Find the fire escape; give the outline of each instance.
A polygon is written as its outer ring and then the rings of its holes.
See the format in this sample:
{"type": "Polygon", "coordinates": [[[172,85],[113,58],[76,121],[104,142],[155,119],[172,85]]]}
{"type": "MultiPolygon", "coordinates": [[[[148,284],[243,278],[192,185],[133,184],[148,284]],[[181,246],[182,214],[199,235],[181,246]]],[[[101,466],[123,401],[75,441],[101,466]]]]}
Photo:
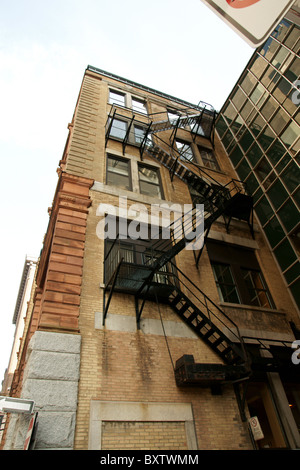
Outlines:
{"type": "MultiPolygon", "coordinates": [[[[107,120],[106,129],[106,144],[111,136],[115,120],[127,118],[128,125],[122,136],[118,136],[122,143],[124,153],[126,145],[132,145],[134,134],[134,126],[145,129],[134,142],[139,148],[141,161],[145,154],[155,159],[169,171],[171,180],[178,178],[188,185],[194,205],[193,209],[181,219],[173,221],[167,229],[171,237],[167,239],[163,237],[163,228],[159,239],[145,241],[139,263],[133,261],[132,249],[122,243],[118,236],[111,244],[105,255],[105,271],[106,275],[103,299],[103,325],[104,325],[113,292],[118,291],[130,293],[135,297],[137,327],[139,327],[144,306],[147,300],[157,301],[169,305],[184,322],[210,347],[223,363],[209,364],[195,364],[193,356],[184,356],[176,362],[175,373],[176,382],[179,386],[193,384],[218,388],[221,384],[229,382],[234,383],[249,379],[254,369],[258,372],[277,371],[283,366],[279,359],[262,357],[250,351],[239,331],[238,327],[221,308],[217,305],[176,266],[175,258],[185,247],[187,243],[200,243],[195,234],[199,218],[196,204],[204,204],[201,222],[204,226],[204,233],[199,247],[193,250],[197,268],[200,269],[200,257],[211,226],[218,218],[223,217],[228,231],[230,223],[233,218],[247,222],[253,237],[253,202],[241,181],[231,179],[226,185],[222,185],[196,164],[188,159],[184,153],[177,150],[174,144],[179,129],[189,132],[195,142],[198,137],[206,138],[214,145],[214,133],[215,111],[208,106],[202,104],[192,109],[180,110],[176,119],[167,119],[160,113],[148,116],[150,120],[113,106],[107,120]],[[168,135],[168,141],[160,135],[168,135]]],[[[261,347],[259,341],[254,346],[261,347]]]]}

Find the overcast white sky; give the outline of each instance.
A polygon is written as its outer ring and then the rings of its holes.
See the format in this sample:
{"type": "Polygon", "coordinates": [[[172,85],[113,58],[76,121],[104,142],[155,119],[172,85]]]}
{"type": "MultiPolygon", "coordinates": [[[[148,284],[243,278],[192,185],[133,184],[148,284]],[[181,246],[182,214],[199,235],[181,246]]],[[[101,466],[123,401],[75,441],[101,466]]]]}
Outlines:
{"type": "Polygon", "coordinates": [[[48,2],[40,0],[0,0],[0,151],[2,178],[0,189],[1,216],[0,245],[2,250],[0,326],[0,383],[3,378],[10,354],[14,331],[12,320],[21,276],[26,255],[38,257],[48,222],[47,208],[51,206],[57,180],[56,170],[62,155],[67,135],[67,125],[71,120],[86,65],[92,65],[196,104],[203,100],[220,109],[252,54],[254,50],[199,0],[152,0],[148,2],[139,0],[52,0],[48,2]]]}

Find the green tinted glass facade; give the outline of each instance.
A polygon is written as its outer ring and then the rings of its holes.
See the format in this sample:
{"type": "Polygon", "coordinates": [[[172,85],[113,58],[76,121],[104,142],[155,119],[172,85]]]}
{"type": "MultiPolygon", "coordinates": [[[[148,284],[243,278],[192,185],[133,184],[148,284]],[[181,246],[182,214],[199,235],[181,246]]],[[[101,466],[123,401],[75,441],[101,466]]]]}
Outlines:
{"type": "Polygon", "coordinates": [[[242,75],[219,114],[216,125],[217,131],[223,145],[241,180],[246,181],[248,192],[254,197],[254,210],[269,242],[271,248],[292,295],[300,308],[300,271],[299,256],[300,234],[300,192],[299,188],[300,176],[300,95],[298,91],[300,83],[300,28],[284,19],[263,46],[256,50],[242,75]]]}

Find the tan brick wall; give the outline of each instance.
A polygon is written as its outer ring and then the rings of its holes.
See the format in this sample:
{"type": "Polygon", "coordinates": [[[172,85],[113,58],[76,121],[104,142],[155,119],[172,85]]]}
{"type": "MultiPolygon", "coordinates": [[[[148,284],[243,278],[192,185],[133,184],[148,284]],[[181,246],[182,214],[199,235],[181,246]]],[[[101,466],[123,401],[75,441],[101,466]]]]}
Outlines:
{"type": "Polygon", "coordinates": [[[186,439],[185,423],[171,422],[157,422],[153,423],[149,422],[102,422],[102,450],[149,450],[188,450],[186,439]]]}
{"type": "MultiPolygon", "coordinates": [[[[212,395],[210,388],[178,388],[175,382],[173,364],[184,354],[193,354],[196,362],[211,363],[221,363],[220,358],[199,339],[184,338],[146,334],[139,330],[132,332],[111,331],[107,328],[95,329],[95,312],[102,312],[103,289],[99,286],[103,281],[103,258],[104,242],[98,239],[95,231],[100,218],[95,214],[100,203],[118,205],[118,197],[110,193],[91,190],[90,195],[92,202],[87,220],[79,324],[82,341],[81,366],[75,442],[75,449],[87,449],[90,429],[90,400],[108,401],[188,403],[192,405],[197,441],[200,449],[252,449],[248,433],[241,421],[235,394],[231,386],[225,386],[221,396],[212,395]]],[[[137,423],[103,422],[102,448],[137,448],[137,435],[147,435],[146,448],[174,449],[176,444],[166,441],[167,429],[175,435],[180,430],[180,440],[176,443],[181,446],[184,442],[183,423],[137,423]],[[150,442],[150,437],[163,430],[164,437],[156,448],[157,440],[150,442]]],[[[206,249],[203,251],[200,269],[196,269],[192,252],[183,251],[176,258],[176,263],[214,302],[219,303],[219,298],[206,249]]],[[[294,311],[286,295],[284,302],[279,299],[284,286],[262,237],[258,235],[257,242],[265,276],[272,278],[272,294],[279,307],[285,302],[289,311],[294,311]]],[[[91,118],[90,125],[95,131],[95,148],[92,174],[96,181],[105,184],[104,127],[106,116],[102,116],[91,118]]],[[[190,203],[190,197],[183,182],[176,178],[171,182],[168,170],[161,167],[162,181],[166,200],[176,203],[190,203]]],[[[134,297],[125,293],[114,293],[108,313],[135,318],[134,297]]],[[[147,301],[143,313],[143,318],[182,323],[172,308],[147,301]]],[[[235,174],[217,141],[216,147],[222,172],[210,172],[224,184],[235,174]]],[[[107,82],[89,77],[86,83],[99,95],[98,105],[107,111],[107,82]]],[[[247,224],[233,223],[230,228],[230,235],[252,240],[247,224]]],[[[121,153],[121,143],[111,141],[107,148],[121,153]]],[[[226,234],[223,222],[214,223],[213,229],[226,234]]],[[[151,104],[153,113],[163,109],[156,99],[151,104]]],[[[129,194],[128,205],[136,201],[136,196],[131,200],[129,194]]],[[[137,156],[137,150],[132,148],[132,155],[137,156]]],[[[73,143],[76,131],[74,126],[73,143]]]]}
{"type": "MultiPolygon", "coordinates": [[[[186,354],[192,354],[196,362],[209,363],[221,363],[220,358],[199,339],[144,333],[140,330],[132,331],[113,331],[108,328],[95,327],[96,312],[103,312],[103,263],[104,242],[97,237],[96,228],[100,219],[96,213],[99,203],[118,205],[118,197],[104,187],[104,191],[92,189],[88,192],[91,203],[84,220],[75,213],[60,209],[55,230],[56,237],[51,251],[49,275],[47,279],[47,294],[42,300],[48,307],[52,302],[64,310],[70,301],[74,308],[74,319],[79,322],[79,333],[82,337],[80,376],[76,424],[75,449],[82,450],[88,448],[90,428],[90,400],[137,402],[166,402],[170,404],[191,403],[199,449],[252,449],[248,433],[241,421],[235,394],[232,385],[223,386],[222,395],[213,395],[210,389],[194,387],[181,388],[176,385],[173,367],[177,359],[186,354]],[[58,241],[70,234],[69,239],[81,241],[79,245],[70,245],[58,241]],[[72,267],[76,272],[59,272],[62,266],[72,267]],[[69,276],[77,276],[81,279],[78,285],[75,278],[69,276]],[[55,279],[50,276],[55,270],[55,279]]],[[[70,135],[61,166],[72,177],[90,178],[105,185],[105,151],[116,151],[122,156],[122,143],[110,141],[105,150],[105,126],[109,108],[107,104],[108,92],[108,83],[120,84],[104,77],[101,81],[97,75],[89,72],[85,77],[70,129],[70,135]]],[[[184,424],[176,422],[103,422],[102,447],[109,449],[127,447],[133,449],[144,444],[149,449],[182,449],[186,447],[184,424]],[[174,437],[174,441],[169,441],[169,436],[174,437]]],[[[204,248],[199,271],[195,266],[193,253],[184,250],[176,258],[177,266],[215,302],[219,304],[219,298],[207,252],[204,248]]],[[[296,315],[270,253],[262,237],[258,234],[256,241],[259,251],[259,260],[277,306],[286,310],[290,318],[296,315]]],[[[182,204],[191,202],[186,185],[176,177],[171,183],[169,171],[161,166],[162,183],[166,200],[182,204]]],[[[172,321],[180,325],[182,321],[170,307],[147,301],[143,313],[143,318],[165,322],[172,321]]],[[[125,293],[113,293],[109,313],[135,319],[135,308],[134,297],[125,293]]],[[[221,172],[210,173],[223,184],[236,175],[217,141],[216,150],[221,168],[221,172]]],[[[252,240],[246,224],[233,223],[230,228],[230,235],[252,240]]],[[[150,103],[152,112],[160,112],[168,101],[153,96],[150,103]]],[[[223,222],[216,222],[212,229],[226,235],[223,222]]],[[[127,148],[126,152],[136,158],[139,154],[136,148],[127,148]]],[[[128,201],[128,205],[139,200],[140,195],[136,192],[128,201]]],[[[41,324],[45,327],[49,318],[43,312],[41,324]]],[[[126,91],[138,91],[127,85],[126,91]]]]}

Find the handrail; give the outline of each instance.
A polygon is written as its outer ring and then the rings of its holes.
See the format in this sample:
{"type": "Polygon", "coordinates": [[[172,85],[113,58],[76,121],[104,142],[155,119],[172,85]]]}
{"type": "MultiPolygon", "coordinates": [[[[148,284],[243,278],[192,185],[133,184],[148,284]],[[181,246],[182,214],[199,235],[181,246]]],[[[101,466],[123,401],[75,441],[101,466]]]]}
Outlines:
{"type": "MultiPolygon", "coordinates": [[[[210,303],[229,321],[237,331],[239,335],[236,335],[231,329],[230,332],[237,338],[238,338],[240,342],[242,337],[240,334],[239,329],[237,325],[221,308],[202,291],[196,284],[192,281],[171,261],[170,262],[176,269],[196,290],[200,292],[203,297],[210,303]]],[[[178,280],[180,284],[182,284],[199,302],[203,305],[228,329],[230,328],[206,305],[203,302],[178,276],[174,275],[178,280]]]]}
{"type": "MultiPolygon", "coordinates": [[[[172,150],[178,155],[175,157],[169,152],[163,148],[163,147],[149,139],[149,144],[147,148],[148,151],[151,152],[151,146],[153,149],[157,148],[166,154],[170,156],[173,161],[173,165],[180,164],[185,170],[195,174],[196,177],[201,178],[206,178],[210,181],[204,181],[208,184],[212,183],[217,186],[221,188],[225,188],[236,181],[243,183],[242,181],[235,178],[233,178],[228,182],[226,184],[222,184],[218,181],[206,171],[202,168],[198,168],[200,167],[196,163],[192,161],[187,161],[198,170],[199,174],[194,172],[182,162],[178,162],[178,158],[182,156],[185,158],[183,154],[179,151],[173,147],[172,150]]],[[[155,139],[162,142],[166,146],[170,147],[167,142],[165,142],[162,138],[155,134],[155,139]]],[[[243,190],[235,186],[235,190],[239,193],[243,190]]],[[[147,135],[145,140],[147,143],[147,135]]],[[[229,190],[230,193],[233,190],[229,190]]]]}

